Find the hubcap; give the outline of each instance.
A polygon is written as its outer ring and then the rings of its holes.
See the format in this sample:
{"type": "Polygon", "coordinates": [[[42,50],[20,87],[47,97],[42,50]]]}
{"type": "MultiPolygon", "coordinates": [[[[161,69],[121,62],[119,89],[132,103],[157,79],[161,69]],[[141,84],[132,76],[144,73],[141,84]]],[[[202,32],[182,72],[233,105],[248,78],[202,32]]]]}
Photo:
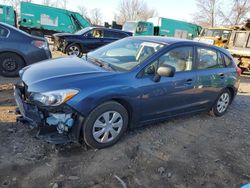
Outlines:
{"type": "Polygon", "coordinates": [[[76,46],[72,46],[70,47],[69,48],[68,55],[74,55],[78,56],[80,53],[80,51],[78,47],[76,46]]]}
{"type": "Polygon", "coordinates": [[[113,111],[109,111],[100,115],[95,122],[93,128],[92,133],[95,140],[100,143],[106,143],[111,141],[115,139],[119,134],[122,128],[123,124],[123,119],[119,112],[113,111]]]}
{"type": "Polygon", "coordinates": [[[227,108],[228,107],[230,98],[228,93],[223,93],[220,97],[217,103],[217,109],[219,113],[223,113],[227,108]]]}
{"type": "Polygon", "coordinates": [[[11,58],[8,58],[4,60],[2,64],[4,70],[11,72],[15,70],[17,68],[17,64],[15,60],[11,58]]]}

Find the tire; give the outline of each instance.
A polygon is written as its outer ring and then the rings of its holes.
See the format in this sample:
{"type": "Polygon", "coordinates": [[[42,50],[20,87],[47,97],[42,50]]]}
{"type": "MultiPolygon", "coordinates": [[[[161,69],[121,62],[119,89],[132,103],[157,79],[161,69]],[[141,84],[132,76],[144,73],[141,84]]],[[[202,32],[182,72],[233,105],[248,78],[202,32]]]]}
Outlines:
{"type": "Polygon", "coordinates": [[[83,134],[85,143],[89,146],[93,148],[100,149],[114,145],[122,136],[125,132],[127,130],[128,122],[128,113],[126,109],[120,104],[116,102],[112,101],[110,101],[102,104],[94,109],[89,115],[86,119],[83,128],[83,134]],[[108,118],[108,121],[107,120],[106,122],[104,117],[108,118]],[[111,124],[105,124],[108,122],[111,124]],[[110,123],[112,121],[113,123],[110,123]]]}
{"type": "Polygon", "coordinates": [[[69,45],[66,49],[66,54],[69,55],[76,55],[77,57],[81,57],[82,56],[82,52],[81,47],[77,44],[73,44],[69,45]]]}
{"type": "Polygon", "coordinates": [[[0,75],[8,77],[13,77],[18,76],[19,71],[25,66],[25,62],[24,61],[20,56],[14,53],[8,52],[0,54],[0,75]]]}
{"type": "Polygon", "coordinates": [[[211,115],[219,117],[225,114],[228,109],[229,106],[232,99],[232,95],[230,91],[228,89],[224,89],[219,96],[216,101],[210,112],[211,115]]]}

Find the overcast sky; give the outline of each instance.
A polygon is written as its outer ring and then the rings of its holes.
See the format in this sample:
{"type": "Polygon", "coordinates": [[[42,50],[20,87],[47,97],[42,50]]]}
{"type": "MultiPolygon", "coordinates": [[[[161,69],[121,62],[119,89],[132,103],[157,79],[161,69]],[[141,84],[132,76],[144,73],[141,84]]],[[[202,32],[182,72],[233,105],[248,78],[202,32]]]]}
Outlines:
{"type": "MultiPolygon", "coordinates": [[[[145,0],[145,1],[148,5],[148,6],[153,8],[158,12],[158,16],[170,18],[187,21],[192,21],[192,15],[196,8],[195,0],[145,0]]],[[[76,11],[78,6],[84,6],[89,10],[95,8],[99,8],[101,11],[103,15],[103,21],[107,21],[110,22],[114,19],[114,15],[117,11],[118,3],[119,5],[119,0],[68,0],[68,6],[67,4],[68,9],[76,11]]],[[[33,0],[34,3],[36,3],[40,4],[43,0],[33,0]]],[[[0,3],[3,4],[4,0],[0,0],[0,3]]],[[[5,0],[6,3],[9,0],[5,0]]]]}

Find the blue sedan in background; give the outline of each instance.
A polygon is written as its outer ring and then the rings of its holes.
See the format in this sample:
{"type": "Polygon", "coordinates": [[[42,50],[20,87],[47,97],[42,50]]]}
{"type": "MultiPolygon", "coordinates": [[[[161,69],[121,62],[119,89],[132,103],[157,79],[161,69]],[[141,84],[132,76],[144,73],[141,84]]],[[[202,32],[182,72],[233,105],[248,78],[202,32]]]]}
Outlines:
{"type": "Polygon", "coordinates": [[[31,64],[44,60],[51,58],[51,53],[49,49],[49,45],[46,39],[41,37],[33,36],[25,32],[10,25],[0,22],[0,75],[3,76],[13,77],[18,76],[18,72],[24,67],[31,64]]]}
{"type": "Polygon", "coordinates": [[[19,72],[23,83],[15,86],[15,98],[18,105],[17,112],[21,114],[17,118],[20,122],[39,127],[39,135],[47,141],[54,143],[77,142],[82,139],[92,148],[102,148],[110,146],[116,143],[128,128],[132,128],[177,116],[205,111],[209,111],[216,116],[222,116],[227,110],[237,93],[239,82],[240,70],[236,65],[231,55],[224,49],[196,42],[162,37],[130,37],[115,42],[89,53],[81,59],[76,57],[68,57],[46,61],[26,67],[19,72]]]}

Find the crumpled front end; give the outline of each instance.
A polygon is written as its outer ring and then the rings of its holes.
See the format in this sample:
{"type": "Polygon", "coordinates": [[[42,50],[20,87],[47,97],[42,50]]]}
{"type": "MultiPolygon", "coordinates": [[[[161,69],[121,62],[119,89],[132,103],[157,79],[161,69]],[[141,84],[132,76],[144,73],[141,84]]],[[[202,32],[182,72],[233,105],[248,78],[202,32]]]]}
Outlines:
{"type": "Polygon", "coordinates": [[[58,144],[66,143],[71,142],[79,142],[79,135],[82,123],[83,123],[83,117],[80,115],[66,104],[63,104],[59,106],[51,107],[43,107],[33,103],[29,99],[29,93],[27,90],[27,86],[23,83],[14,86],[14,96],[17,104],[17,108],[16,112],[18,116],[17,117],[17,121],[30,126],[38,128],[38,132],[36,136],[39,138],[51,143],[58,144]]]}

